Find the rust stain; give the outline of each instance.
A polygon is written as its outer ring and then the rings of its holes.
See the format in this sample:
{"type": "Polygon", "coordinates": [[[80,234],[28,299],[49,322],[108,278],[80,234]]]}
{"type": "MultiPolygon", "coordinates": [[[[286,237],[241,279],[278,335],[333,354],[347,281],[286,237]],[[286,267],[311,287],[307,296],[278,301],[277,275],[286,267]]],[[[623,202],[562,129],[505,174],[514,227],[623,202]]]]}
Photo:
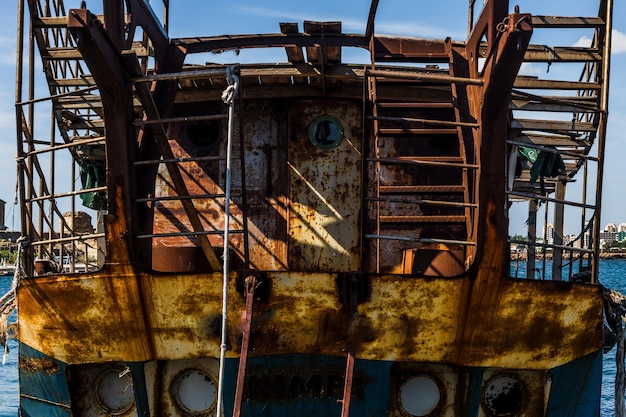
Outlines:
{"type": "Polygon", "coordinates": [[[23,370],[27,370],[31,372],[36,373],[44,372],[48,375],[51,375],[60,372],[60,365],[56,362],[46,358],[24,358],[20,357],[18,367],[23,370]]]}

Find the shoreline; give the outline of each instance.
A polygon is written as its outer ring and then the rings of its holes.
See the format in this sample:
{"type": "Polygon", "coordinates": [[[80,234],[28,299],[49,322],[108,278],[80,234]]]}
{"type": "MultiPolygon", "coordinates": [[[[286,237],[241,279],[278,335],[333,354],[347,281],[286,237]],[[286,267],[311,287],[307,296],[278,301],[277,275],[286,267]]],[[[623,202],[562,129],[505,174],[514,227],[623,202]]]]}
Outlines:
{"type": "MultiPolygon", "coordinates": [[[[611,260],[615,260],[626,259],[626,251],[624,252],[601,252],[599,255],[599,259],[611,260]]],[[[518,254],[516,253],[510,253],[510,261],[527,261],[527,254],[523,253],[518,254]]],[[[544,258],[550,260],[553,258],[552,253],[547,253],[545,254],[536,254],[535,257],[536,260],[540,260],[544,258]]],[[[562,259],[570,259],[570,253],[565,251],[562,255],[562,259]]]]}

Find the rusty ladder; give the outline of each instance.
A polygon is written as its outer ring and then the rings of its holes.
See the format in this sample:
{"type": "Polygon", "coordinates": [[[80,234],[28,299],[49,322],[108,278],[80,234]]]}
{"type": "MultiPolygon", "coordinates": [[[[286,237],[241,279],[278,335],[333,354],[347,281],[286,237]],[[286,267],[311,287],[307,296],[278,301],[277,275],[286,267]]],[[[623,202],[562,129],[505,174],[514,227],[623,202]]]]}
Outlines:
{"type": "Polygon", "coordinates": [[[373,240],[376,257],[376,271],[380,272],[380,248],[382,239],[412,242],[417,246],[426,246],[440,250],[447,250],[452,246],[470,246],[474,243],[469,239],[473,222],[473,214],[477,206],[472,179],[478,167],[473,147],[469,130],[477,128],[478,123],[462,120],[465,113],[458,105],[467,101],[459,100],[460,86],[480,81],[456,75],[451,61],[449,72],[429,69],[420,72],[414,68],[408,68],[381,71],[373,68],[366,70],[365,81],[371,108],[372,132],[366,165],[375,167],[368,172],[376,171],[373,186],[368,187],[367,203],[375,211],[370,217],[376,220],[373,233],[366,233],[365,237],[373,240]],[[444,100],[428,100],[405,97],[397,99],[384,91],[391,86],[450,88],[450,96],[444,100]]]}

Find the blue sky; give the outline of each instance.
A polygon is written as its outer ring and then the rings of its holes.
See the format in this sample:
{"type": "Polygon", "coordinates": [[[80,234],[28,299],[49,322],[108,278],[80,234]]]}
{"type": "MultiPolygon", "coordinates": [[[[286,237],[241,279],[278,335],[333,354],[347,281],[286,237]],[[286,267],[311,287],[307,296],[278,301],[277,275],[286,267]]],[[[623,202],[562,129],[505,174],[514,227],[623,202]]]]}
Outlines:
{"type": "MultiPolygon", "coordinates": [[[[279,31],[278,22],[298,22],[301,29],[303,20],[331,21],[342,20],[344,32],[363,33],[369,9],[369,0],[318,1],[288,0],[258,2],[253,0],[221,2],[186,0],[170,0],[170,33],[171,37],[207,36],[231,33],[275,33],[279,31]]],[[[626,163],[626,66],[626,0],[617,0],[615,5],[610,107],[602,220],[601,224],[626,222],[626,163]]],[[[381,0],[376,22],[376,33],[389,33],[430,38],[444,38],[448,36],[458,40],[465,40],[467,27],[467,0],[440,0],[428,2],[411,0],[381,0]]],[[[15,99],[15,66],[17,1],[5,1],[0,21],[0,198],[8,202],[5,224],[19,228],[19,215],[13,220],[12,205],[15,187],[15,159],[16,150],[14,105],[15,99]]],[[[510,5],[519,4],[521,12],[549,15],[563,15],[565,10],[570,15],[592,16],[597,14],[597,1],[574,2],[567,0],[554,0],[539,2],[535,0],[520,0],[510,5]]],[[[259,49],[240,54],[208,55],[193,58],[199,62],[243,62],[268,61],[259,49]]],[[[586,40],[573,31],[568,36],[547,42],[570,47],[586,40]]],[[[357,51],[344,51],[344,60],[362,62],[368,58],[364,53],[357,51]]],[[[512,220],[512,232],[522,232],[524,218],[512,220]]],[[[96,12],[101,11],[101,1],[87,1],[88,8],[96,12]]],[[[537,71],[544,72],[547,68],[534,66],[523,69],[530,74],[537,71]]],[[[65,0],[66,8],[78,7],[80,0],[65,0]]],[[[151,0],[156,13],[161,16],[159,0],[151,0]]],[[[285,61],[284,50],[276,50],[276,60],[285,61]]]]}

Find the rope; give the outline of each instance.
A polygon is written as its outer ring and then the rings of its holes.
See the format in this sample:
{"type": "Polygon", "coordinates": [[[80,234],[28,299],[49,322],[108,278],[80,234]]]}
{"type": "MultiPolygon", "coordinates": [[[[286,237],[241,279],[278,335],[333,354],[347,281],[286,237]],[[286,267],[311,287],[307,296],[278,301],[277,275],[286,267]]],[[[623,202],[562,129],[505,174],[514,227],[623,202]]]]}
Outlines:
{"type": "MultiPolygon", "coordinates": [[[[626,297],[618,292],[610,289],[604,288],[604,310],[606,321],[610,331],[616,339],[617,346],[616,353],[615,397],[615,403],[614,407],[615,417],[626,417],[626,412],[624,406],[625,384],[625,366],[624,361],[625,355],[624,322],[626,318],[626,297]]],[[[606,353],[613,346],[606,346],[606,342],[604,349],[606,353]]]]}
{"type": "Polygon", "coordinates": [[[23,267],[23,252],[28,243],[26,237],[22,236],[17,240],[18,248],[16,263],[16,267],[11,287],[7,293],[0,298],[0,345],[3,349],[4,353],[3,354],[2,365],[5,365],[9,353],[8,340],[11,337],[15,337],[15,334],[10,330],[16,323],[8,324],[8,318],[17,307],[16,296],[16,291],[21,279],[25,274],[23,267]]]}
{"type": "Polygon", "coordinates": [[[226,159],[225,200],[225,215],[224,238],[223,263],[223,296],[220,356],[216,415],[219,417],[223,415],[223,396],[224,376],[225,358],[227,346],[227,323],[229,271],[228,249],[229,243],[230,211],[230,201],[232,170],[232,149],[234,118],[234,112],[235,98],[237,94],[239,86],[239,78],[235,73],[237,67],[229,66],[226,73],[228,85],[222,94],[222,100],[229,106],[228,111],[228,129],[226,159]]]}

